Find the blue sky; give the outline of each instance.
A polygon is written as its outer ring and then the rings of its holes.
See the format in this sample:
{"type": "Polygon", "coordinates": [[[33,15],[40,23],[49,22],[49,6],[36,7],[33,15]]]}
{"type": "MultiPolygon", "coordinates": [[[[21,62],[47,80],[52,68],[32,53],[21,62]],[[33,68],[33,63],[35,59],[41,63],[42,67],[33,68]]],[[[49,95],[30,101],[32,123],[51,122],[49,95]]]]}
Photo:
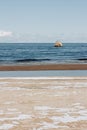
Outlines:
{"type": "Polygon", "coordinates": [[[54,42],[57,40],[59,40],[63,42],[87,42],[87,0],[0,0],[0,42],[54,42]]]}

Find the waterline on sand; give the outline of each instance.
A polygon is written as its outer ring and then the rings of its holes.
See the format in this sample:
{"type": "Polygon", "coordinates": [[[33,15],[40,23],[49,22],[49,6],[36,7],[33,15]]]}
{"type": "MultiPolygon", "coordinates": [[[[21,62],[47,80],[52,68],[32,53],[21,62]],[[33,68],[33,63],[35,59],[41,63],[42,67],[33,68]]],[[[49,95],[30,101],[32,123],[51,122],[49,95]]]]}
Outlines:
{"type": "Polygon", "coordinates": [[[0,77],[46,77],[51,76],[49,77],[56,76],[64,76],[68,77],[71,76],[69,77],[77,76],[75,77],[80,76],[87,76],[87,70],[51,70],[47,71],[0,71],[0,77]]]}

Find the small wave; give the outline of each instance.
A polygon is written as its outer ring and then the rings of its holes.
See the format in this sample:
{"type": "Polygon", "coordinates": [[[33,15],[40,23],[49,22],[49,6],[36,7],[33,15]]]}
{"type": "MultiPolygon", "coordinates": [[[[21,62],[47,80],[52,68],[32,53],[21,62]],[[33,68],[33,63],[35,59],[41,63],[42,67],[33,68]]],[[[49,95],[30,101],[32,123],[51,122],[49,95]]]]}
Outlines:
{"type": "Polygon", "coordinates": [[[81,58],[77,60],[83,61],[87,61],[87,58],[81,58]]]}
{"type": "Polygon", "coordinates": [[[16,60],[16,62],[35,62],[33,61],[38,62],[45,61],[49,61],[51,59],[18,59],[20,60],[16,60]]]}

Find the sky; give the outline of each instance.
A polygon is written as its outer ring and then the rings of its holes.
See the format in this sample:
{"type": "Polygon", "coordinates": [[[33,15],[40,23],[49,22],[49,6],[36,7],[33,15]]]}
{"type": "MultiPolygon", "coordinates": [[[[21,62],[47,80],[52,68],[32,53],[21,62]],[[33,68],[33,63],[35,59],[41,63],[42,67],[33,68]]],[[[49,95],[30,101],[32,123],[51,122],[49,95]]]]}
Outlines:
{"type": "Polygon", "coordinates": [[[14,42],[12,43],[19,42],[31,42],[48,43],[52,42],[52,43],[58,40],[62,42],[87,42],[87,0],[0,0],[0,43],[3,42],[14,42]]]}

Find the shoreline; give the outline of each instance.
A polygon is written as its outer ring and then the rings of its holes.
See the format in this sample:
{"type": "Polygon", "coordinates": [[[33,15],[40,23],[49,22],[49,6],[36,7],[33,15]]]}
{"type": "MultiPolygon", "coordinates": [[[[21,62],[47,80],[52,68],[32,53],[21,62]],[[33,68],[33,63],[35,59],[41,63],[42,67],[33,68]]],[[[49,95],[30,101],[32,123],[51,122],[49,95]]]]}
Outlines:
{"type": "Polygon", "coordinates": [[[45,64],[43,65],[0,65],[0,71],[33,71],[48,70],[87,70],[87,64],[45,64]]]}
{"type": "Polygon", "coordinates": [[[24,79],[28,80],[32,80],[30,79],[37,80],[45,80],[43,79],[47,80],[51,80],[51,79],[55,80],[59,79],[57,80],[87,80],[87,76],[82,76],[84,77],[78,76],[77,77],[71,76],[73,77],[67,76],[69,77],[63,76],[64,77],[58,76],[52,76],[54,77],[49,76],[46,76],[42,77],[0,77],[0,80],[4,80],[2,79],[9,80],[23,80],[21,79],[26,80],[24,79]]]}

